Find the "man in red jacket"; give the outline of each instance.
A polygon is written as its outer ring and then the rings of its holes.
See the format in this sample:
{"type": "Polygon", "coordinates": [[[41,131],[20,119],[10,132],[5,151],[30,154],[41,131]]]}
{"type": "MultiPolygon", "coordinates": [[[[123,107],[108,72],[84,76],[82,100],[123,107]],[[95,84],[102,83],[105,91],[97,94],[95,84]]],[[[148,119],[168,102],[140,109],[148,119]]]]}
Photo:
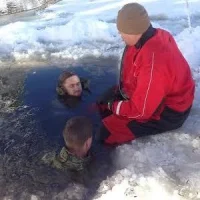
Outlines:
{"type": "Polygon", "coordinates": [[[117,28],[122,38],[126,44],[121,63],[119,87],[109,91],[109,96],[99,102],[100,107],[105,106],[110,111],[106,113],[102,111],[103,119],[103,126],[101,130],[101,137],[107,144],[119,144],[130,141],[136,138],[149,135],[156,134],[176,129],[182,126],[189,114],[193,102],[195,86],[191,73],[189,65],[178,48],[173,36],[165,30],[153,28],[146,10],[142,5],[135,3],[126,4],[118,13],[117,20],[117,28]]]}

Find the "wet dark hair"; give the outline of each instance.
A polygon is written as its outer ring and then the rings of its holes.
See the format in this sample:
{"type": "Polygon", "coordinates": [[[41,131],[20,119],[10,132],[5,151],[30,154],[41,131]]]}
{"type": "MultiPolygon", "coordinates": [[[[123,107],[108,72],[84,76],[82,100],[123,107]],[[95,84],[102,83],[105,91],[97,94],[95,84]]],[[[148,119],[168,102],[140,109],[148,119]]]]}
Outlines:
{"type": "Polygon", "coordinates": [[[58,96],[57,96],[59,101],[63,104],[69,108],[73,108],[77,106],[81,100],[81,96],[73,96],[69,95],[65,89],[64,90],[63,85],[66,79],[71,78],[69,77],[76,75],[76,76],[78,75],[74,73],[69,71],[65,71],[59,76],[57,85],[56,90],[58,96]]]}
{"type": "Polygon", "coordinates": [[[65,71],[59,76],[58,83],[56,89],[56,91],[59,96],[63,96],[68,95],[64,88],[63,89],[63,85],[66,79],[70,78],[72,76],[76,75],[75,73],[67,71],[65,71]]]}
{"type": "MultiPolygon", "coordinates": [[[[58,100],[62,103],[69,108],[73,108],[77,106],[81,100],[82,99],[82,95],[80,96],[73,96],[69,95],[65,89],[64,90],[63,85],[66,79],[70,78],[70,77],[75,75],[78,76],[78,75],[72,72],[66,71],[65,71],[59,76],[58,83],[56,89],[56,91],[58,95],[58,100]]],[[[89,83],[90,83],[88,79],[83,78],[79,77],[81,83],[82,89],[88,92],[88,93],[92,93],[91,92],[89,88],[89,83]]]]}
{"type": "Polygon", "coordinates": [[[63,135],[65,143],[68,148],[72,148],[79,147],[83,146],[86,141],[91,137],[92,137],[92,128],[93,130],[92,124],[89,118],[82,116],[76,116],[78,117],[74,117],[68,120],[63,131],[63,135]]]}

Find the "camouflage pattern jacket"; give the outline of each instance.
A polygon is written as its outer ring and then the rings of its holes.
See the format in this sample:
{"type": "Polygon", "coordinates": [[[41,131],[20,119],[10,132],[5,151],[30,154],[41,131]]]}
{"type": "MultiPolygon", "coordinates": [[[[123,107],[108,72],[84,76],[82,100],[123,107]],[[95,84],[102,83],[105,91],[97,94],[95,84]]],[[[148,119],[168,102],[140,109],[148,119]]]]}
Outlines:
{"type": "Polygon", "coordinates": [[[51,166],[60,170],[71,170],[80,171],[84,169],[89,162],[90,160],[90,155],[86,156],[88,157],[81,158],[77,157],[69,152],[65,147],[63,147],[58,155],[54,154],[45,155],[42,160],[47,164],[48,164],[51,166]]]}

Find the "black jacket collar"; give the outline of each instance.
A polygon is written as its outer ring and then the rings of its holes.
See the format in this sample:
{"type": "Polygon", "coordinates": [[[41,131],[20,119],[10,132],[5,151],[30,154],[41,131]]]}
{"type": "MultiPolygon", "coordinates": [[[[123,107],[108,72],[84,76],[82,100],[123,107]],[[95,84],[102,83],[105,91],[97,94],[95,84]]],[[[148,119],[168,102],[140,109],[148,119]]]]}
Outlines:
{"type": "Polygon", "coordinates": [[[149,39],[155,35],[156,31],[156,29],[152,27],[152,26],[151,24],[145,33],[144,32],[141,38],[139,40],[135,45],[135,48],[138,49],[142,48],[142,47],[149,39]]]}

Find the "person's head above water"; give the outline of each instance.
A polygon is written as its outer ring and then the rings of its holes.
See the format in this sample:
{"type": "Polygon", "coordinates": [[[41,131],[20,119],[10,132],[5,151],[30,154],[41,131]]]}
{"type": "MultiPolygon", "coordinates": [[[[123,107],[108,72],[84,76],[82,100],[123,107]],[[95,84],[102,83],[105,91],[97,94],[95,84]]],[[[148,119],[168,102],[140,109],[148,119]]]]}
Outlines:
{"type": "Polygon", "coordinates": [[[79,117],[74,117],[68,120],[63,131],[63,135],[66,147],[70,152],[79,157],[83,157],[87,156],[87,154],[91,146],[92,142],[92,133],[93,129],[91,121],[86,117],[82,116],[77,116],[79,117]]]}
{"type": "Polygon", "coordinates": [[[56,90],[58,94],[58,95],[63,96],[67,95],[76,97],[80,97],[82,93],[82,87],[80,78],[75,73],[66,71],[59,76],[58,84],[56,90]]]}

